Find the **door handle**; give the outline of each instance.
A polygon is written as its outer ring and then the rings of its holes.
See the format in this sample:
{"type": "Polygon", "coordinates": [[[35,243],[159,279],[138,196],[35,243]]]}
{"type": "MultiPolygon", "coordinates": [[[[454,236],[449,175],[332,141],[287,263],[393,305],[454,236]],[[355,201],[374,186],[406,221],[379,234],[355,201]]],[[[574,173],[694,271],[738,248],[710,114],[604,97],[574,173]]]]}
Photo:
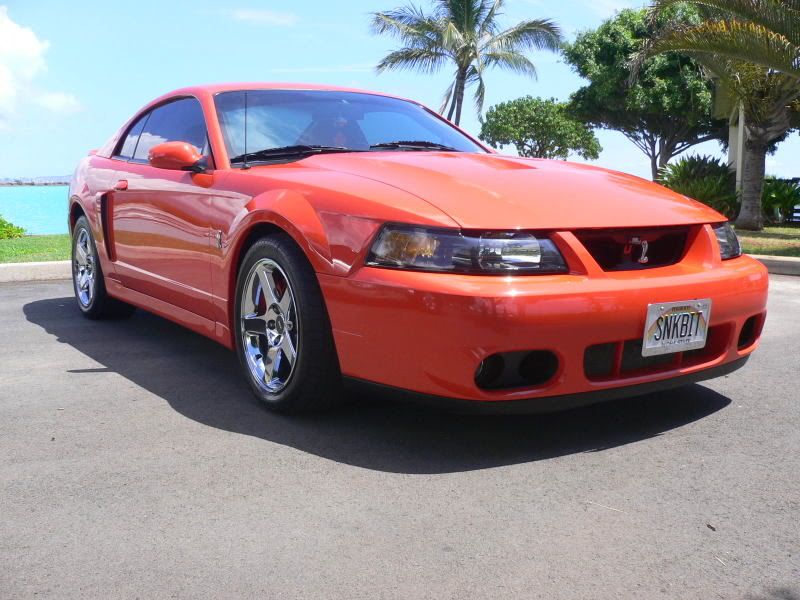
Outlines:
{"type": "Polygon", "coordinates": [[[114,189],[116,191],[124,191],[128,189],[128,181],[126,180],[120,180],[115,184],[114,189]]]}

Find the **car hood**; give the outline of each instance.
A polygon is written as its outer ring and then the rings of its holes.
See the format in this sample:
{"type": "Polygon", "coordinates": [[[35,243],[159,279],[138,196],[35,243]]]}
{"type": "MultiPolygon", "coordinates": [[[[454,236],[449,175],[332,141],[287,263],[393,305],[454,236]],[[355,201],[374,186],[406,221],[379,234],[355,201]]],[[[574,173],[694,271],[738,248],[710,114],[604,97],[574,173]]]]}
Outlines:
{"type": "Polygon", "coordinates": [[[724,217],[707,206],[648,181],[629,175],[585,165],[559,161],[531,159],[492,154],[399,151],[395,152],[319,155],[300,162],[316,169],[327,169],[377,181],[413,194],[440,209],[465,229],[541,229],[663,226],[724,221],[724,217]]]}

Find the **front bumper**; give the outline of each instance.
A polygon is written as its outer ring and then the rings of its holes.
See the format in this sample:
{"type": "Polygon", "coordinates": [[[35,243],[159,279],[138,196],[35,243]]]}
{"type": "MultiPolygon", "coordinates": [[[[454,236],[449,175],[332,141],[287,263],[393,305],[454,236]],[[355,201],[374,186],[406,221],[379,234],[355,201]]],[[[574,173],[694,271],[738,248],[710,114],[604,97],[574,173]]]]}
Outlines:
{"type": "Polygon", "coordinates": [[[400,388],[396,388],[353,378],[346,378],[349,387],[360,393],[376,393],[383,397],[390,397],[397,401],[460,413],[479,414],[536,414],[560,411],[636,396],[660,392],[729,374],[744,366],[750,357],[745,356],[736,360],[691,373],[650,382],[573,394],[512,400],[481,401],[460,399],[423,394],[400,388]]]}
{"type": "Polygon", "coordinates": [[[768,277],[763,265],[746,256],[722,262],[710,226],[705,228],[683,260],[675,265],[641,271],[603,272],[569,233],[558,234],[557,241],[570,265],[570,275],[514,277],[492,277],[400,271],[363,267],[346,277],[319,275],[333,329],[342,372],[345,376],[430,396],[486,402],[502,402],[551,398],[544,405],[569,406],[571,397],[590,393],[601,399],[650,392],[653,384],[684,383],[715,376],[726,364],[735,369],[756,347],[766,308],[768,277]],[[710,326],[717,332],[714,350],[698,360],[597,379],[587,375],[584,362],[587,347],[641,339],[648,303],[710,298],[713,304],[710,326]],[[481,389],[475,382],[475,372],[481,361],[494,353],[551,350],[558,358],[558,368],[554,376],[541,385],[508,389],[481,389]],[[758,315],[759,328],[751,342],[740,348],[739,339],[746,320],[758,315]]]}

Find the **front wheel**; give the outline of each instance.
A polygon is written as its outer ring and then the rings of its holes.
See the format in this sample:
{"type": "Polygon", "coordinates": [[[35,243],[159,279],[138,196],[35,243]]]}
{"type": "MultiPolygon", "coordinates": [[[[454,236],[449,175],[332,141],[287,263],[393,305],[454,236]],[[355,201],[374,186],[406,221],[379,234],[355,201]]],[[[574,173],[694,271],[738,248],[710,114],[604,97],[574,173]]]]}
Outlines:
{"type": "Polygon", "coordinates": [[[258,240],[248,251],[241,265],[237,279],[235,323],[237,352],[245,375],[255,395],[270,409],[282,412],[300,412],[328,407],[340,400],[342,381],[330,324],[322,295],[315,273],[302,252],[290,238],[283,233],[258,240]]]}

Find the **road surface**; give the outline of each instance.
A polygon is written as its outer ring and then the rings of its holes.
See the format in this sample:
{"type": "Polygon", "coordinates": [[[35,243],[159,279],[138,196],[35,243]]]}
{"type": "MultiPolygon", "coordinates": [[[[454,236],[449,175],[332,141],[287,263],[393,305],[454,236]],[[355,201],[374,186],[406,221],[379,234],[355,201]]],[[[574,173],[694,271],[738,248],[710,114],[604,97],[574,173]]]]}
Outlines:
{"type": "Polygon", "coordinates": [[[502,417],[447,415],[367,397],[330,415],[296,418],[274,416],[257,405],[240,377],[234,355],[210,341],[140,310],[128,321],[91,322],[79,317],[68,282],[0,284],[0,598],[432,598],[709,598],[800,599],[800,278],[772,278],[770,311],[762,346],[745,368],[723,379],[670,392],[548,416],[502,417]]]}

